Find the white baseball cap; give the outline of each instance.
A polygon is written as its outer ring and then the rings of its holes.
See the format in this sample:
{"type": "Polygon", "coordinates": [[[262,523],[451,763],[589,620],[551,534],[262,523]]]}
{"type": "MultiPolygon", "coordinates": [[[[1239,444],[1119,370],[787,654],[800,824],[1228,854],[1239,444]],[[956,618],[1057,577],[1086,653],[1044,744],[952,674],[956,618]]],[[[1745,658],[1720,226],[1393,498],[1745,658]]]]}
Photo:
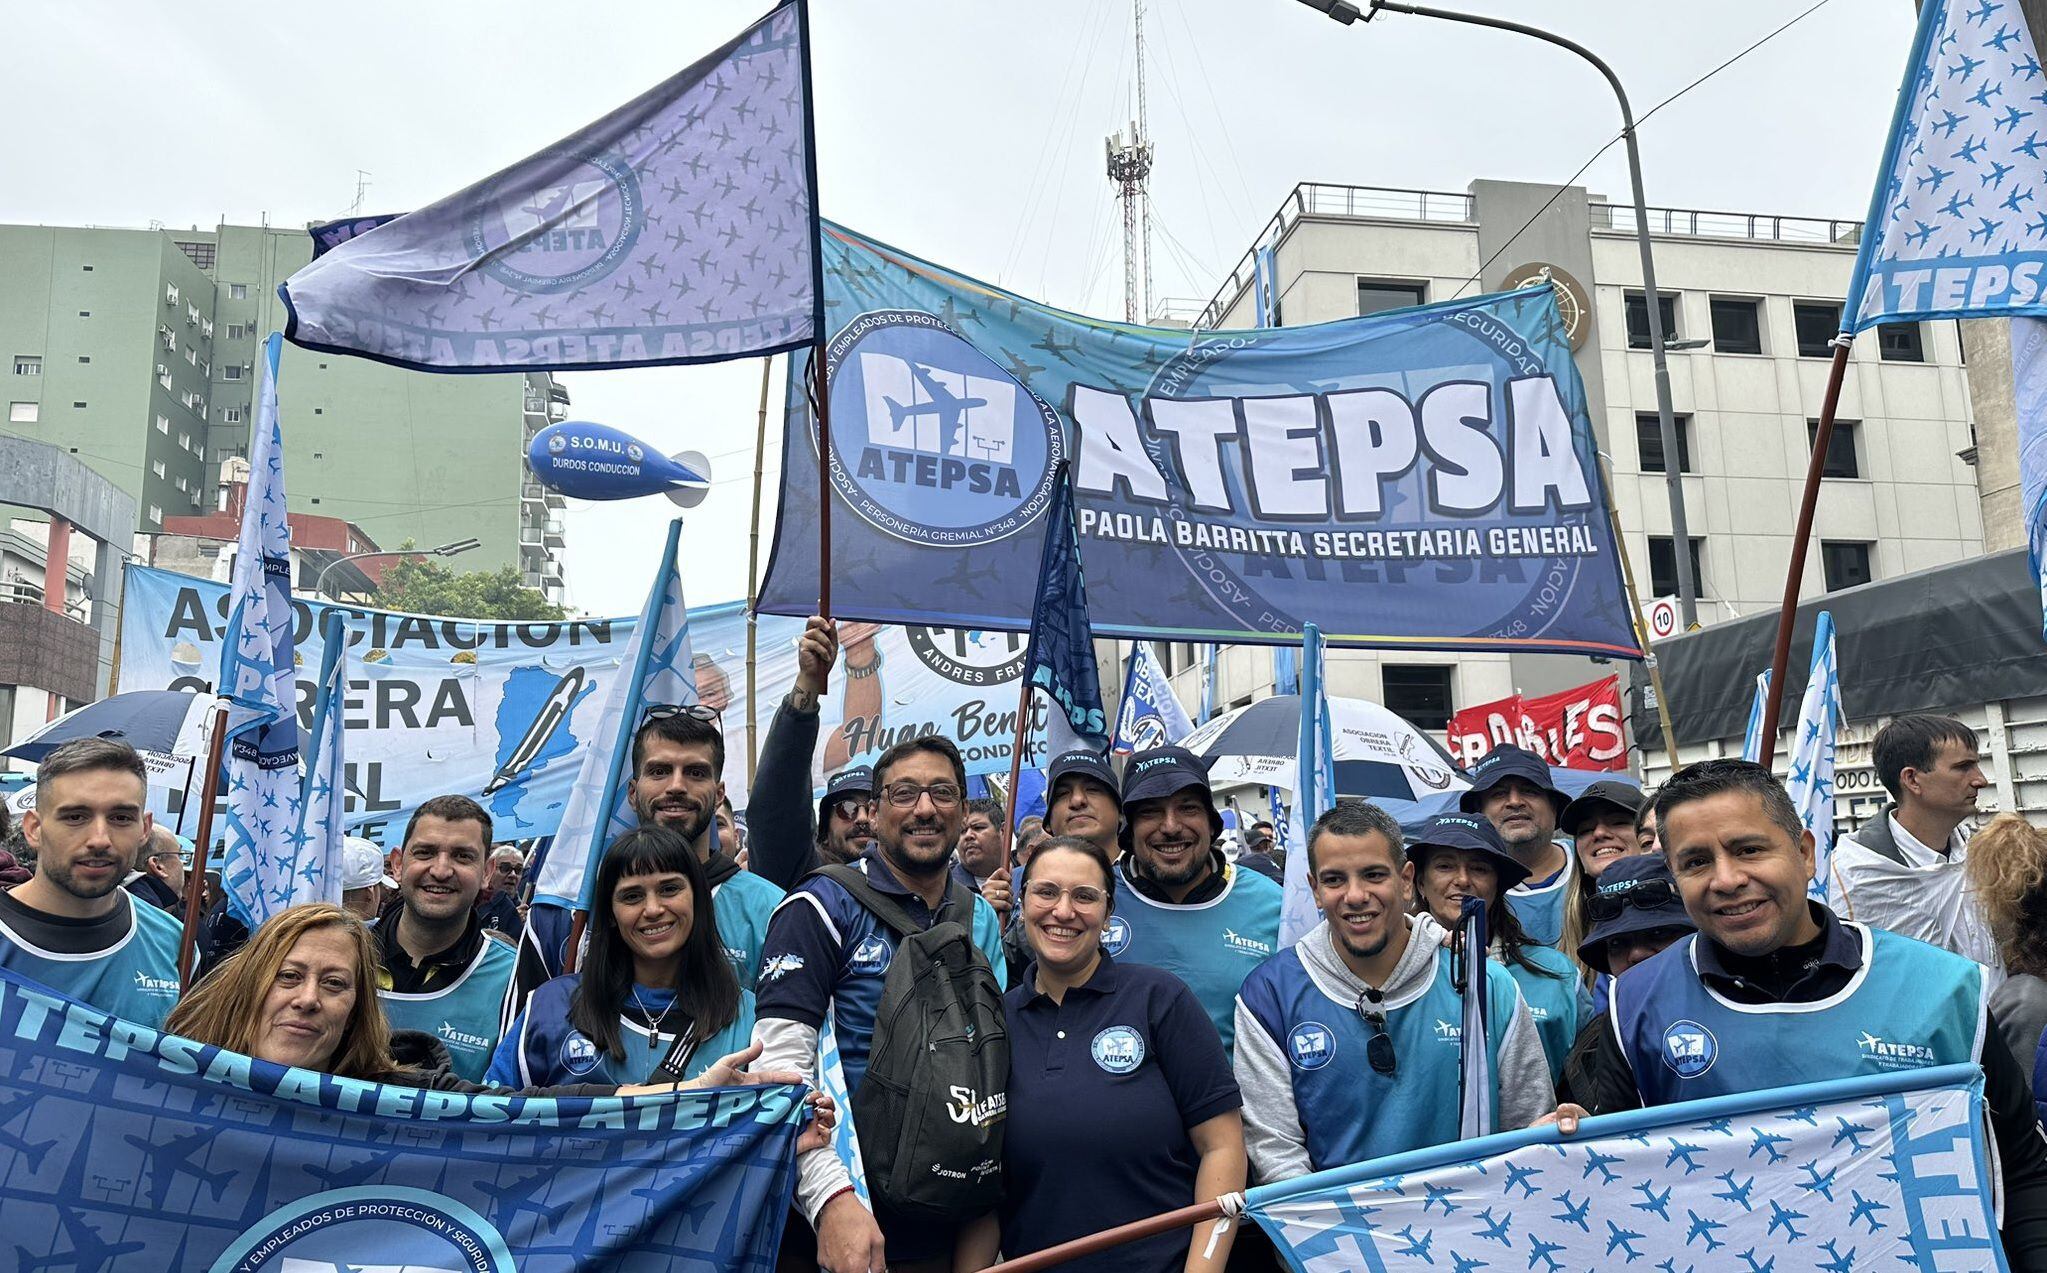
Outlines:
{"type": "Polygon", "coordinates": [[[345,891],[380,885],[396,888],[396,881],[385,872],[385,852],[373,842],[362,838],[350,836],[343,839],[343,873],[342,886],[345,891]]]}

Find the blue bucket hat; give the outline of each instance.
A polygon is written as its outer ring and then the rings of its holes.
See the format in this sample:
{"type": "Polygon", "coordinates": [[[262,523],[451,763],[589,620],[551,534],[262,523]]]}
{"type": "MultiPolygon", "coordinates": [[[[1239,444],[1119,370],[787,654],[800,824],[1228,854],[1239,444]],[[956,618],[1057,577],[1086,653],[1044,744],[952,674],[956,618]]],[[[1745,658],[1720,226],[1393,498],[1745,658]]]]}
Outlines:
{"type": "Polygon", "coordinates": [[[1633,854],[1611,862],[1599,878],[1594,892],[1586,903],[1586,914],[1592,925],[1577,950],[1580,962],[1600,973],[1609,971],[1605,944],[1613,938],[1662,929],[1694,932],[1697,928],[1685,909],[1668,864],[1662,854],[1633,854]]]}
{"type": "Polygon", "coordinates": [[[1477,852],[1491,858],[1498,879],[1498,901],[1505,901],[1505,892],[1528,879],[1530,872],[1511,853],[1502,837],[1487,819],[1475,814],[1446,814],[1429,819],[1417,834],[1409,839],[1405,854],[1418,871],[1424,868],[1429,857],[1435,849],[1453,849],[1477,852]]]}
{"type": "Polygon", "coordinates": [[[1521,778],[1546,793],[1560,818],[1569,801],[1568,797],[1555,787],[1549,765],[1533,752],[1511,744],[1496,747],[1472,766],[1468,774],[1472,786],[1460,796],[1459,807],[1465,813],[1480,813],[1484,796],[1493,788],[1509,778],[1521,778]]]}

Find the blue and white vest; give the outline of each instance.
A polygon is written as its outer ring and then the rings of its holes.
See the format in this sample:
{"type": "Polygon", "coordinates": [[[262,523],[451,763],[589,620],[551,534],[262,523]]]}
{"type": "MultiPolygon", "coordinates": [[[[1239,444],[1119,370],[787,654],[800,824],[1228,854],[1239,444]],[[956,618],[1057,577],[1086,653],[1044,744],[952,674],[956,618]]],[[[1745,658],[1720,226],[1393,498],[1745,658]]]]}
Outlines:
{"type": "Polygon", "coordinates": [[[1184,905],[1152,901],[1127,886],[1118,890],[1115,912],[1107,919],[1101,939],[1103,949],[1121,962],[1151,965],[1173,973],[1188,986],[1216,1026],[1227,1054],[1233,1050],[1236,996],[1250,973],[1279,950],[1278,932],[1282,890],[1264,875],[1227,865],[1223,892],[1209,901],[1184,905]]]}
{"type": "Polygon", "coordinates": [[[742,989],[752,992],[761,962],[769,920],[784,896],[784,890],[760,876],[743,870],[712,888],[713,908],[721,941],[742,989]]]}
{"type": "Polygon", "coordinates": [[[127,935],[106,950],[76,954],[52,952],[31,944],[0,919],[0,965],[118,1018],[159,1030],[177,1001],[180,988],[177,960],[183,927],[171,915],[151,905],[139,904],[123,889],[116,894],[132,915],[127,935]]]}
{"type": "Polygon", "coordinates": [[[1565,864],[1553,881],[1538,888],[1518,885],[1508,891],[1507,900],[1530,942],[1555,948],[1562,940],[1566,899],[1574,886],[1579,868],[1575,851],[1567,846],[1561,846],[1565,855],[1565,864]]]}
{"type": "MultiPolygon", "coordinates": [[[[1463,1002],[1441,948],[1432,953],[1430,977],[1403,997],[1382,1002],[1397,1067],[1391,1077],[1377,1072],[1369,1064],[1367,1050],[1374,1031],[1357,1013],[1357,996],[1346,986],[1324,984],[1292,947],[1258,967],[1241,989],[1242,1003],[1288,1060],[1294,1103],[1313,1168],[1319,1170],[1455,1141],[1460,1135],[1460,1065],[1463,1002]]],[[[1488,964],[1487,1046],[1496,1075],[1500,1048],[1520,1000],[1514,981],[1498,963],[1488,964]]],[[[1498,1085],[1492,1092],[1493,1115],[1498,1120],[1498,1085]]]]}
{"type": "Polygon", "coordinates": [[[486,937],[468,968],[451,985],[428,993],[402,993],[381,988],[377,993],[391,1028],[422,1031],[438,1039],[449,1050],[456,1075],[471,1081],[482,1081],[498,1043],[505,995],[517,963],[517,952],[509,944],[486,937]]]}
{"type": "Polygon", "coordinates": [[[1580,1029],[1590,1017],[1589,1000],[1574,964],[1555,948],[1529,944],[1522,947],[1521,954],[1532,963],[1557,975],[1551,977],[1494,956],[1516,983],[1528,1007],[1544,1051],[1553,1084],[1558,1078],[1580,1029]]]}
{"type": "Polygon", "coordinates": [[[1613,982],[1612,1022],[1645,1106],[1882,1072],[1979,1061],[1986,1026],[1984,968],[1968,959],[1921,942],[1858,924],[1845,924],[1861,938],[1864,962],[1844,989],[1827,999],[1808,1003],[1737,1004],[1703,984],[1696,970],[1696,935],[1688,936],[1613,982]]]}
{"type": "MultiPolygon", "coordinates": [[[[620,1031],[624,1060],[612,1057],[569,1023],[569,1010],[581,978],[574,973],[553,978],[536,990],[491,1060],[487,1081],[496,1086],[512,1088],[549,1087],[571,1084],[631,1085],[646,1082],[674,1044],[676,1033],[654,1033],[638,1022],[621,1018],[620,1031]]],[[[695,1078],[725,1055],[743,1050],[749,1044],[755,1020],[754,997],[742,989],[737,1017],[722,1030],[697,1043],[682,1077],[695,1078]]],[[[673,1002],[673,991],[636,987],[644,1004],[657,1015],[673,1002]]]]}

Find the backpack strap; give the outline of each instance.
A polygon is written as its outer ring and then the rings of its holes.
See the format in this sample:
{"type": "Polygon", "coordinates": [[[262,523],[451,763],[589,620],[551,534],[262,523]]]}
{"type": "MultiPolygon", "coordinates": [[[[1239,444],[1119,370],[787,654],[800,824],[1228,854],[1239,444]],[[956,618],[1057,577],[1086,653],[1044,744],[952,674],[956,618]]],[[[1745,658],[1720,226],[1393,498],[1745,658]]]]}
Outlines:
{"type": "Polygon", "coordinates": [[[915,923],[899,903],[875,887],[862,871],[849,864],[830,864],[819,867],[816,874],[830,879],[841,886],[860,904],[901,938],[913,937],[925,931],[924,927],[915,923]]]}

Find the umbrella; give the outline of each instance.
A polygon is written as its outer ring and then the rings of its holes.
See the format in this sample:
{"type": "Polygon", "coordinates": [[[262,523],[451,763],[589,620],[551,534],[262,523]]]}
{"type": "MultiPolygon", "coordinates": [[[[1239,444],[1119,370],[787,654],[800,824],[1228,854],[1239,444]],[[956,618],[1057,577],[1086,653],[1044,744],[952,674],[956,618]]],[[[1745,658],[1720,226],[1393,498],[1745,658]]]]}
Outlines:
{"type": "MultiPolygon", "coordinates": [[[[1379,704],[1365,700],[1332,697],[1327,700],[1331,718],[1337,795],[1409,801],[1465,790],[1469,785],[1445,748],[1431,736],[1379,704]]],[[[1210,780],[1219,783],[1257,783],[1292,790],[1295,785],[1295,758],[1300,726],[1299,695],[1273,695],[1218,716],[1188,735],[1180,745],[1210,761],[1210,780]]]]}
{"type": "Polygon", "coordinates": [[[141,752],[181,758],[205,756],[207,723],[216,703],[214,696],[183,690],[144,690],[113,695],[65,714],[3,751],[0,755],[38,764],[59,744],[76,739],[100,737],[123,740],[141,752]]]}

